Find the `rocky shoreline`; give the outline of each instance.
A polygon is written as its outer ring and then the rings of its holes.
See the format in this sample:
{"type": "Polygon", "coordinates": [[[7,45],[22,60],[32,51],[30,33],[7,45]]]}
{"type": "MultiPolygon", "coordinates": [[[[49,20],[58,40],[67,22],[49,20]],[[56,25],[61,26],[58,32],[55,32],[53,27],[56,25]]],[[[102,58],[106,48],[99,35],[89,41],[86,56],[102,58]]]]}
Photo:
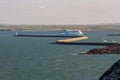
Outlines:
{"type": "Polygon", "coordinates": [[[120,80],[120,60],[119,60],[111,66],[99,79],[100,80],[120,80]]]}
{"type": "Polygon", "coordinates": [[[101,48],[97,48],[90,50],[84,54],[120,54],[120,46],[108,46],[101,48]]]}
{"type": "MultiPolygon", "coordinates": [[[[111,66],[108,70],[103,73],[99,79],[100,80],[120,80],[120,60],[119,60],[111,66]]],[[[97,48],[90,50],[86,53],[84,54],[120,54],[120,46],[108,46],[101,48],[97,48]]]]}

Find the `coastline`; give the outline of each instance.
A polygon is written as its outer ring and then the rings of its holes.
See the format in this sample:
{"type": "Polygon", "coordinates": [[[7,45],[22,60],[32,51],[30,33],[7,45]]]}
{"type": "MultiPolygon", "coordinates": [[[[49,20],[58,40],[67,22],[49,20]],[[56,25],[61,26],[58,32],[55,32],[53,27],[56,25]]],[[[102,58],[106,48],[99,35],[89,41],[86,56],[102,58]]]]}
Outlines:
{"type": "Polygon", "coordinates": [[[0,31],[60,31],[65,29],[68,30],[74,30],[89,31],[120,31],[120,25],[0,25],[0,31]]]}
{"type": "MultiPolygon", "coordinates": [[[[29,29],[24,29],[20,30],[22,29],[18,30],[20,29],[15,30],[9,29],[8,30],[4,29],[5,30],[0,30],[1,31],[61,31],[63,29],[59,30],[37,30],[31,29],[33,30],[29,29]]],[[[90,32],[103,31],[120,31],[120,30],[81,30],[81,31],[86,32],[90,32]]],[[[77,30],[76,28],[75,30],[77,30]]],[[[68,30],[69,30],[69,29],[68,28],[68,30]]]]}

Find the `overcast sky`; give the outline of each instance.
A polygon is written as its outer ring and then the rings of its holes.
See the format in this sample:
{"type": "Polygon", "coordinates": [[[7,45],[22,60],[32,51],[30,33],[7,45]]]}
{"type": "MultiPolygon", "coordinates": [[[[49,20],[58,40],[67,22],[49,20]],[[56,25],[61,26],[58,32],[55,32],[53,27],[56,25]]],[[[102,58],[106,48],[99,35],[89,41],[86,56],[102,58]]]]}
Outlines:
{"type": "Polygon", "coordinates": [[[120,22],[120,0],[0,0],[0,24],[89,24],[106,23],[116,23],[120,22]]]}

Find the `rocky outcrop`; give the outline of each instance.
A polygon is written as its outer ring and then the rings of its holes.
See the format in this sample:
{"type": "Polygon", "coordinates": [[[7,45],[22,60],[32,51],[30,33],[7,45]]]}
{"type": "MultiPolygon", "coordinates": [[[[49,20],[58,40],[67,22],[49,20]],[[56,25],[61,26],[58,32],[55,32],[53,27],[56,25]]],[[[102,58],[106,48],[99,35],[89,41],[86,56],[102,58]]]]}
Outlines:
{"type": "Polygon", "coordinates": [[[120,46],[106,46],[108,47],[100,48],[96,48],[91,50],[86,53],[87,54],[120,54],[120,46]]]}
{"type": "Polygon", "coordinates": [[[118,61],[111,66],[111,68],[106,71],[99,79],[100,80],[120,80],[120,60],[118,61]]]}

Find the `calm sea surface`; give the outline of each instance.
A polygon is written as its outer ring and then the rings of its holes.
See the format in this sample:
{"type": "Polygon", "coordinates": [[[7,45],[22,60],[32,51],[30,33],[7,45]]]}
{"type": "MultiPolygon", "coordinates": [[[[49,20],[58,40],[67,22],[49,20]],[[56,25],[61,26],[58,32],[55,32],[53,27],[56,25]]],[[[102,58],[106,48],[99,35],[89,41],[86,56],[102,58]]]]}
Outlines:
{"type": "MultiPolygon", "coordinates": [[[[113,63],[120,59],[120,55],[113,54],[111,55],[83,55],[83,53],[81,52],[87,51],[94,48],[98,48],[101,46],[93,46],[73,45],[62,45],[54,44],[55,41],[64,38],[56,38],[28,37],[15,37],[11,36],[16,33],[15,32],[7,31],[2,32],[1,30],[0,35],[0,80],[97,80],[113,63]]],[[[115,40],[115,41],[120,42],[120,36],[112,37],[105,36],[110,33],[120,33],[120,31],[95,31],[93,32],[84,32],[85,35],[89,37],[89,39],[85,41],[94,41],[101,42],[103,41],[103,37],[109,41],[111,42],[115,40]]],[[[43,34],[47,33],[48,34],[52,34],[56,32],[52,32],[26,31],[18,31],[19,33],[34,34],[43,34]]]]}

